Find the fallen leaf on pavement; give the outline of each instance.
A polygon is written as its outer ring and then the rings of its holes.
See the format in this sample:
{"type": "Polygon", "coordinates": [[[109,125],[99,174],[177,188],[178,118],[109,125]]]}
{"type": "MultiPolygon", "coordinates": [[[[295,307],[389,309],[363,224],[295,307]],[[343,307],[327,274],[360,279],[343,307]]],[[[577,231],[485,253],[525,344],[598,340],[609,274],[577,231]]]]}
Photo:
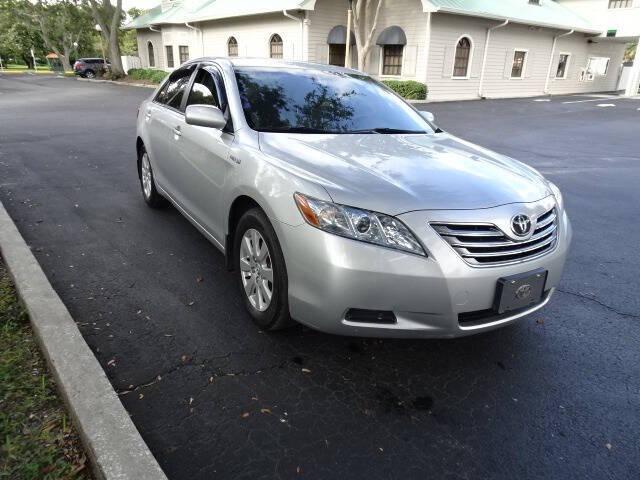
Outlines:
{"type": "Polygon", "coordinates": [[[241,415],[242,418],[246,418],[250,416],[250,413],[248,412],[246,412],[241,415]]]}
{"type": "Polygon", "coordinates": [[[261,413],[266,414],[270,414],[272,413],[270,409],[266,408],[262,408],[261,411],[261,413]]]}
{"type": "Polygon", "coordinates": [[[301,371],[304,373],[311,373],[311,370],[310,370],[306,368],[302,368],[301,371]]]}

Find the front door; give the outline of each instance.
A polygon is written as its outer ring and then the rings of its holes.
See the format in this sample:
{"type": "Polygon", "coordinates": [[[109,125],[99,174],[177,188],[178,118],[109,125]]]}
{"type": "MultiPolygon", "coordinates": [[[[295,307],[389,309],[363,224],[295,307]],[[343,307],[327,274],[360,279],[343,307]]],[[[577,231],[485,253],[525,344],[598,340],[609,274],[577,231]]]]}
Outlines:
{"type": "MultiPolygon", "coordinates": [[[[222,194],[229,177],[235,166],[230,157],[230,150],[235,138],[230,121],[224,130],[185,124],[182,128],[181,137],[182,147],[180,151],[182,168],[179,173],[179,182],[181,191],[184,195],[184,206],[188,213],[218,241],[224,245],[225,218],[222,207],[222,194]]],[[[223,78],[216,67],[201,67],[197,72],[187,99],[185,109],[190,105],[211,105],[219,108],[228,114],[223,78]]]]}

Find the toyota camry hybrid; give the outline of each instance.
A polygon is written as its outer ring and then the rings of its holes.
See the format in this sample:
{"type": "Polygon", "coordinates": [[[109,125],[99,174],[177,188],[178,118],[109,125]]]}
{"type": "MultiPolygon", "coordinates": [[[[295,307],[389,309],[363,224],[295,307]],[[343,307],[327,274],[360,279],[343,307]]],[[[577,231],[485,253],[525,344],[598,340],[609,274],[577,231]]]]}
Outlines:
{"type": "Polygon", "coordinates": [[[296,321],[318,330],[337,334],[388,337],[456,337],[489,330],[507,324],[546,305],[560,279],[572,234],[560,191],[535,170],[519,162],[446,133],[435,125],[431,114],[417,110],[373,78],[359,72],[331,66],[267,60],[204,58],[188,62],[173,72],[139,109],[137,124],[138,173],[145,202],[154,209],[171,203],[223,253],[249,313],[262,330],[276,330],[296,321]]]}

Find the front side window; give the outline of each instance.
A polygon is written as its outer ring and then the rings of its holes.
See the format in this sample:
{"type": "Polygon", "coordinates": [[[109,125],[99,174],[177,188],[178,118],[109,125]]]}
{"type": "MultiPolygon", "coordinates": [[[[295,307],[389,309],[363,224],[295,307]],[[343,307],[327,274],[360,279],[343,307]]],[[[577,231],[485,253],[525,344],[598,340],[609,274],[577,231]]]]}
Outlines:
{"type": "Polygon", "coordinates": [[[174,68],[174,63],[173,46],[169,45],[165,46],[166,50],[167,66],[169,68],[174,68]]]}
{"type": "Polygon", "coordinates": [[[156,102],[177,110],[180,110],[184,93],[188,85],[192,73],[192,69],[181,69],[173,73],[169,79],[159,92],[155,99],[156,102]]]}
{"type": "Polygon", "coordinates": [[[155,67],[155,61],[154,48],[152,43],[148,41],[148,59],[149,67],[155,67]]]}
{"type": "Polygon", "coordinates": [[[339,134],[354,133],[433,133],[432,129],[415,110],[382,85],[368,76],[347,72],[265,67],[243,67],[236,69],[236,77],[245,118],[252,129],[264,132],[323,133],[339,134]]]}
{"type": "Polygon", "coordinates": [[[219,103],[218,101],[216,87],[212,74],[206,70],[200,69],[197,73],[193,83],[193,85],[187,101],[187,106],[192,105],[209,105],[219,107],[219,103]]]}
{"type": "Polygon", "coordinates": [[[383,58],[382,75],[401,75],[403,56],[403,45],[383,45],[383,58]]]}
{"type": "Polygon", "coordinates": [[[467,37],[462,37],[458,42],[455,53],[455,57],[453,75],[455,77],[465,78],[468,77],[468,73],[471,53],[471,40],[467,37]]]}
{"type": "Polygon", "coordinates": [[[187,46],[179,46],[179,52],[180,62],[181,64],[187,62],[189,59],[189,47],[187,46]]]}
{"type": "Polygon", "coordinates": [[[238,55],[238,43],[235,37],[230,37],[228,41],[228,56],[231,57],[237,57],[238,55]]]}
{"type": "Polygon", "coordinates": [[[524,73],[524,68],[526,59],[527,51],[521,51],[515,50],[514,55],[511,73],[511,78],[522,78],[524,73]]]}
{"type": "Polygon", "coordinates": [[[568,54],[560,54],[559,61],[556,74],[556,78],[558,78],[562,79],[566,78],[568,66],[569,59],[570,55],[568,54]]]}
{"type": "Polygon", "coordinates": [[[608,8],[610,9],[623,8],[631,8],[633,5],[633,0],[609,0],[608,8]]]}
{"type": "Polygon", "coordinates": [[[270,58],[277,59],[283,59],[283,40],[278,34],[274,34],[270,40],[270,58]]]}

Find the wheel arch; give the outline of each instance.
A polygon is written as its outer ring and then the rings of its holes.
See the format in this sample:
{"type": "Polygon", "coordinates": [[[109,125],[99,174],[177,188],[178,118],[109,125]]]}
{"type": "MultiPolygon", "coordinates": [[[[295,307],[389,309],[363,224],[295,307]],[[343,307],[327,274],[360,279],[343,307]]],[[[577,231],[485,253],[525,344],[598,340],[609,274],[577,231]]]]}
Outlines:
{"type": "Polygon", "coordinates": [[[228,271],[233,271],[233,247],[236,228],[240,219],[244,213],[253,208],[258,208],[267,213],[265,209],[252,197],[245,194],[241,194],[234,199],[230,206],[227,221],[227,233],[225,237],[225,263],[228,271]]]}

